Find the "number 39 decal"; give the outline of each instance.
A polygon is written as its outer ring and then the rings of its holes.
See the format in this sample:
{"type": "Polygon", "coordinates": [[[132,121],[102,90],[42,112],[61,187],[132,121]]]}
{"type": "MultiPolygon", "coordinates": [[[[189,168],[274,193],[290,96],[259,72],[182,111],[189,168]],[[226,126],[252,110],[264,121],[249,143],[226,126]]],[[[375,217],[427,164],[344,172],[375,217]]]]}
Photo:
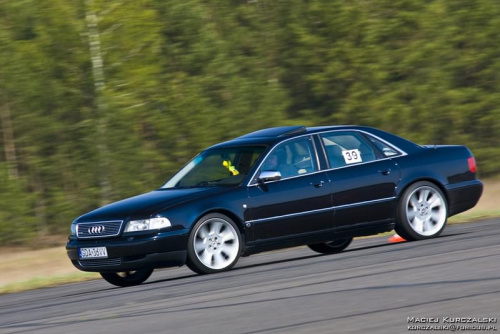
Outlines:
{"type": "Polygon", "coordinates": [[[362,159],[360,153],[358,149],[353,149],[355,150],[348,150],[342,151],[342,154],[344,158],[346,164],[350,164],[360,162],[362,162],[362,159]]]}

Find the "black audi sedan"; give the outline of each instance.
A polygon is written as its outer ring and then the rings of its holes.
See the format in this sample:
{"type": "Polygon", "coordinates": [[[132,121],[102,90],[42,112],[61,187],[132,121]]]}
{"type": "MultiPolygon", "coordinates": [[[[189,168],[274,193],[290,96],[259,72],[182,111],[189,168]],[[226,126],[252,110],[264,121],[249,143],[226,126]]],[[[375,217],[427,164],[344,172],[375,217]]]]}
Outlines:
{"type": "Polygon", "coordinates": [[[233,267],[240,257],[274,249],[305,245],[315,252],[330,254],[344,250],[355,237],[394,230],[409,241],[438,237],[445,227],[448,217],[472,208],[479,201],[483,186],[476,176],[476,162],[470,150],[464,146],[421,146],[397,136],[374,128],[358,126],[339,126],[317,127],[289,126],[260,130],[211,147],[198,154],[159,189],[105,206],[83,215],[74,221],[66,248],[68,256],[76,268],[84,271],[99,272],[106,281],[117,286],[130,286],[140,284],[149,278],[154,269],[186,265],[196,273],[205,274],[228,270],[233,267]]]}

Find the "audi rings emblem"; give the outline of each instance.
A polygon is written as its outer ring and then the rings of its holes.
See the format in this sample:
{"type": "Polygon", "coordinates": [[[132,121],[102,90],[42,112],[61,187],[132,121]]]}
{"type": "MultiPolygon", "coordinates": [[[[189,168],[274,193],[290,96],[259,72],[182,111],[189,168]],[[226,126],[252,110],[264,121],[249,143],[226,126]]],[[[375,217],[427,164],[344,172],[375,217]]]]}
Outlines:
{"type": "Polygon", "coordinates": [[[105,229],[105,226],[101,225],[94,225],[88,228],[88,233],[91,234],[100,234],[104,233],[105,229]]]}

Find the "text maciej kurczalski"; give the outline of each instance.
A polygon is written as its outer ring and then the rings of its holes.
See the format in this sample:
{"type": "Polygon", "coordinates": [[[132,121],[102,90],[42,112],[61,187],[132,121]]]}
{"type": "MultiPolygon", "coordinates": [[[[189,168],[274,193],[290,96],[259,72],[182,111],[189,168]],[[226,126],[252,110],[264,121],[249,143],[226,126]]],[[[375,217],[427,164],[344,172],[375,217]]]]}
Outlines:
{"type": "Polygon", "coordinates": [[[408,323],[413,323],[418,324],[423,323],[427,324],[428,323],[438,323],[449,324],[453,323],[468,324],[478,324],[497,323],[498,319],[497,318],[483,317],[408,317],[407,320],[408,323]]]}

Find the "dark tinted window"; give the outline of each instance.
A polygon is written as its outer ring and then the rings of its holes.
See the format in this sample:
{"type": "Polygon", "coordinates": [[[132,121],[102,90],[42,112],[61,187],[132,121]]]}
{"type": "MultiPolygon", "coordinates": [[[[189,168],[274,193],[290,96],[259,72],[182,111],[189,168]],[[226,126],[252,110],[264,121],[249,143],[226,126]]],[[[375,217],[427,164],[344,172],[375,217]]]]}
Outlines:
{"type": "Polygon", "coordinates": [[[376,138],[369,135],[367,135],[367,136],[372,143],[378,148],[385,157],[389,157],[396,156],[402,154],[398,150],[386,143],[376,138]]]}

